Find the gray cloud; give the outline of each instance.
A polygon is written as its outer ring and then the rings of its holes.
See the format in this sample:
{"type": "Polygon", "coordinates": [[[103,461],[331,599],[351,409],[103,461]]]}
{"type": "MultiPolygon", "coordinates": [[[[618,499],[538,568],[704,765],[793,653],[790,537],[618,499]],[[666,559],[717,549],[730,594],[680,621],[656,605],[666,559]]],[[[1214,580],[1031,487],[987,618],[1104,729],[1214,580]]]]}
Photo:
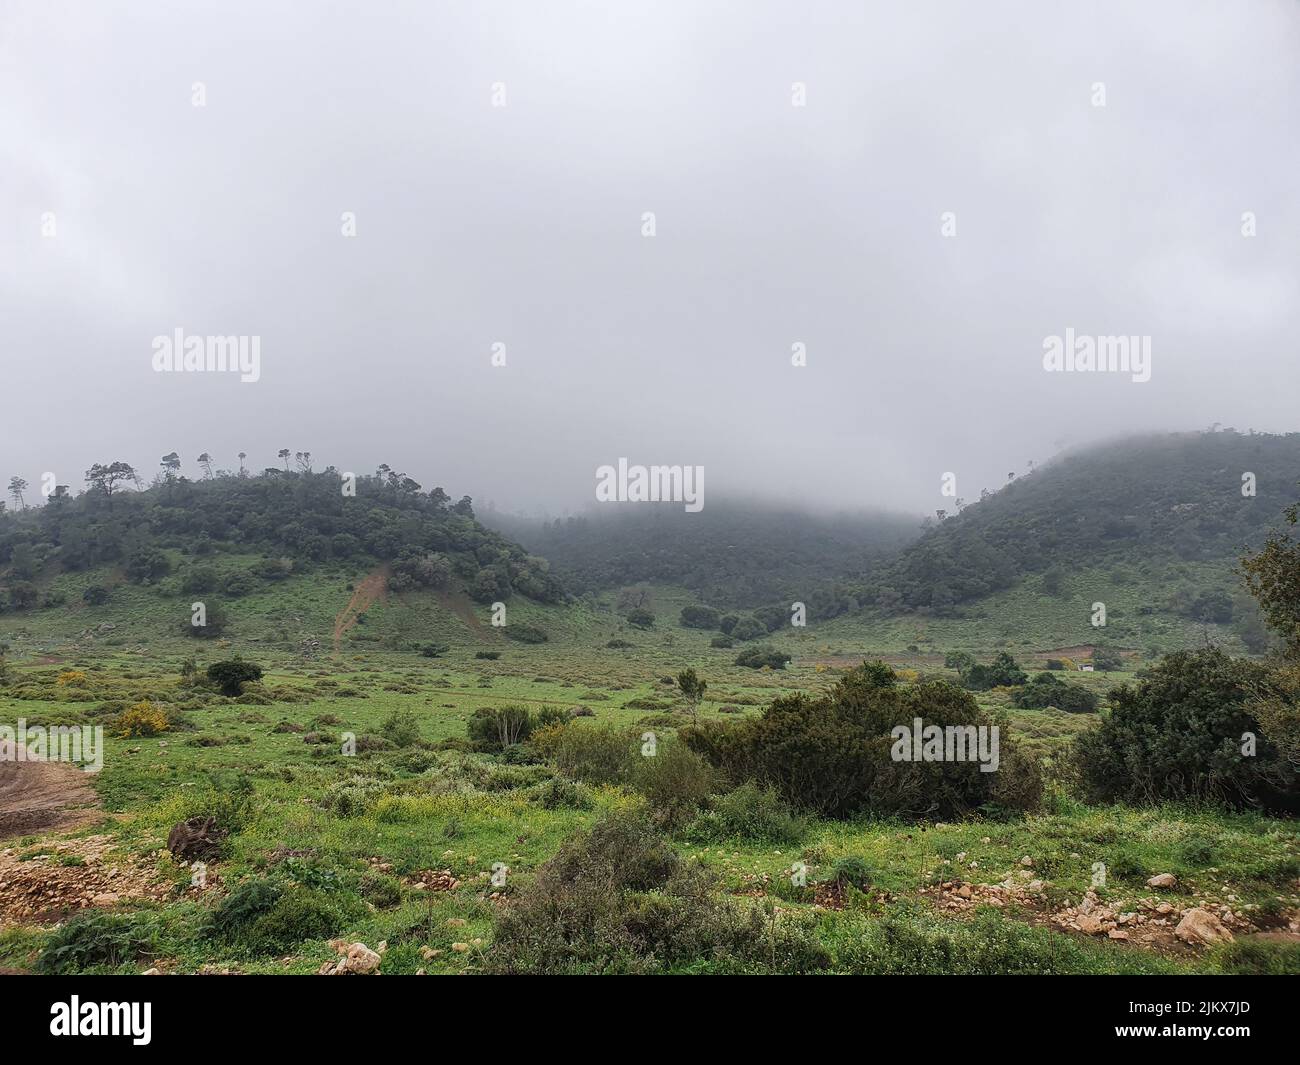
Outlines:
{"type": "Polygon", "coordinates": [[[953,470],[967,499],[1061,448],[1127,431],[1226,424],[1292,430],[1300,387],[1300,206],[1297,202],[1300,11],[1291,3],[915,4],[779,3],[337,4],[322,12],[299,4],[65,5],[11,0],[0,6],[0,334],[5,386],[0,472],[79,483],[90,462],[122,458],[152,472],[161,453],[211,451],[221,466],[275,464],[278,448],[311,449],[319,463],[367,472],[384,460],[422,480],[508,508],[579,509],[592,498],[596,466],[617,460],[704,464],[710,491],[933,510],[941,472],[953,470]],[[179,327],[194,333],[261,336],[262,380],[152,372],[151,339],[179,327]],[[1153,379],[1043,372],[1042,340],[1065,331],[1152,336],[1153,379]],[[789,366],[793,342],[807,344],[808,367],[789,366]],[[356,212],[357,237],[339,235],[343,211],[356,212]],[[640,236],[642,212],[656,213],[657,236],[640,236]],[[790,106],[794,81],[807,84],[807,107],[790,106]],[[1244,211],[1257,215],[1258,236],[1240,235],[1244,211]],[[507,344],[506,368],[488,362],[496,341],[507,344]],[[192,83],[205,83],[207,107],[191,106],[192,83]],[[946,211],[956,212],[957,236],[939,235],[946,211]],[[490,106],[494,82],[505,83],[507,107],[490,106]],[[1106,107],[1091,106],[1092,83],[1105,83],[1106,107]],[[43,213],[55,213],[57,238],[41,235],[43,213]]]}

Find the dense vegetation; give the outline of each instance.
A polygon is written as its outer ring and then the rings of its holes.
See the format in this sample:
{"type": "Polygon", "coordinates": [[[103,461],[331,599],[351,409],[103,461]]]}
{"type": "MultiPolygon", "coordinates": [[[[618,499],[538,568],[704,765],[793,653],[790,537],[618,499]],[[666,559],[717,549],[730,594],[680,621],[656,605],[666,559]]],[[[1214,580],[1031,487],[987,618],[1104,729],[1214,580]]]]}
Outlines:
{"type": "MultiPolygon", "coordinates": [[[[15,495],[16,510],[0,514],[0,611],[60,605],[46,597],[45,586],[55,573],[113,566],[135,584],[161,584],[181,595],[212,593],[234,598],[326,561],[391,565],[390,587],[398,591],[414,587],[446,588],[458,582],[478,602],[506,601],[514,592],[542,602],[563,602],[565,591],[545,561],[476,522],[469,496],[455,502],[439,487],[426,492],[411,478],[386,468],[355,480],[355,490],[336,469],[312,472],[309,455],[296,470],[269,468],[260,475],[219,473],[195,482],[176,473],[171,456],[164,460],[164,473],[147,489],[126,463],[97,464],[87,474],[87,490],[74,497],[63,489],[51,495],[45,506],[22,509],[22,495],[15,495]],[[221,576],[210,562],[219,553],[263,556],[262,562],[221,576]]],[[[112,591],[98,586],[84,596],[92,605],[106,601],[112,591]]]]}
{"type": "Polygon", "coordinates": [[[805,600],[816,617],[832,617],[853,606],[849,588],[918,534],[916,519],[883,513],[829,516],[760,505],[745,506],[713,502],[697,513],[685,513],[679,505],[612,504],[585,515],[538,522],[494,513],[484,520],[550,560],[569,588],[576,592],[596,591],[647,582],[685,586],[716,606],[749,607],[777,603],[805,600]]]}
{"type": "MultiPolygon", "coordinates": [[[[859,591],[861,601],[891,608],[923,609],[941,614],[1035,574],[1043,578],[1045,594],[1052,594],[1063,573],[1094,560],[1119,560],[1139,566],[1161,559],[1196,560],[1235,559],[1244,547],[1257,544],[1291,498],[1300,470],[1300,435],[1241,434],[1225,431],[1117,440],[1055,461],[970,504],[939,513],[926,534],[859,591]],[[1253,474],[1254,496],[1242,494],[1246,474],[1253,474]]],[[[1218,589],[1167,589],[1171,608],[1197,619],[1229,620],[1232,603],[1218,589]]]]}

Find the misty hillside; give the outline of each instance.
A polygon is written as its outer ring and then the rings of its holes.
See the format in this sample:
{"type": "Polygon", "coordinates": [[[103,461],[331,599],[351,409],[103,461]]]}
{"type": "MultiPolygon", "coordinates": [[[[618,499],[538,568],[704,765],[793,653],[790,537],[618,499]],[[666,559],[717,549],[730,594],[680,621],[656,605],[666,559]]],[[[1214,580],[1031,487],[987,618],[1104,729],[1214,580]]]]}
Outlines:
{"type": "Polygon", "coordinates": [[[698,513],[685,513],[679,505],[613,505],[583,516],[541,521],[496,514],[483,519],[549,561],[570,591],[581,593],[640,583],[676,584],[690,589],[706,601],[721,606],[751,607],[787,598],[804,598],[826,585],[862,580],[920,533],[915,517],[879,512],[822,516],[786,507],[723,502],[710,505],[698,513]]]}
{"type": "Polygon", "coordinates": [[[439,487],[425,493],[416,481],[384,467],[375,475],[356,478],[354,494],[346,494],[344,478],[332,468],[321,472],[268,469],[259,476],[227,475],[191,481],[172,472],[145,489],[127,464],[117,463],[88,470],[88,489],[76,497],[60,490],[44,506],[0,512],[0,613],[62,606],[63,594],[52,584],[60,574],[107,570],[103,583],[154,586],[163,594],[211,593],[234,600],[325,563],[337,563],[358,571],[383,563],[389,567],[388,587],[396,592],[421,587],[462,590],[479,603],[507,599],[515,592],[541,602],[562,602],[566,592],[543,561],[476,521],[469,496],[455,502],[439,487]]]}
{"type": "Polygon", "coordinates": [[[1115,441],[1065,456],[937,522],[872,582],[867,591],[878,607],[924,609],[938,613],[1016,584],[1030,575],[1042,575],[1048,595],[1062,574],[1098,563],[1136,565],[1171,561],[1233,564],[1244,548],[1256,544],[1293,500],[1300,475],[1300,435],[1239,434],[1229,431],[1138,437],[1115,441]],[[1243,495],[1243,476],[1253,474],[1255,496],[1243,495]]]}

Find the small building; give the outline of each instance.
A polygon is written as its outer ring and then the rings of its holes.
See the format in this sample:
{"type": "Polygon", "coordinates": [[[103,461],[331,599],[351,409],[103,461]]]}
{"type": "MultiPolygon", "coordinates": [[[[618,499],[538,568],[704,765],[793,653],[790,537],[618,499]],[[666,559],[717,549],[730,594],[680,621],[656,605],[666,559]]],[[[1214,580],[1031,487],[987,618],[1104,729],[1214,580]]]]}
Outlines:
{"type": "Polygon", "coordinates": [[[1082,664],[1078,667],[1080,671],[1086,671],[1090,672],[1094,671],[1094,666],[1091,664],[1082,664]]]}

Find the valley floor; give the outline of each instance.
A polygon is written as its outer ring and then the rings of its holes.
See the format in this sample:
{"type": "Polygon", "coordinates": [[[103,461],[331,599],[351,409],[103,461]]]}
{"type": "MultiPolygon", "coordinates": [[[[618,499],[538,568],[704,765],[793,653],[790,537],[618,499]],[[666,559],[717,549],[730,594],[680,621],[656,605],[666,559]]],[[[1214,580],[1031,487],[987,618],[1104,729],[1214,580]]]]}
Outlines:
{"type": "MultiPolygon", "coordinates": [[[[888,628],[890,638],[873,643],[870,627],[845,620],[778,638],[796,657],[786,672],[742,670],[704,634],[673,624],[685,594],[659,589],[654,628],[635,631],[600,604],[557,610],[521,604],[510,619],[542,625],[551,638],[538,646],[509,641],[490,626],[486,608],[415,597],[403,600],[340,578],[336,587],[298,587],[273,603],[248,605],[239,635],[220,648],[149,628],[147,602],[126,600],[115,620],[69,631],[5,625],[15,660],[0,696],[0,723],[107,724],[124,708],[146,700],[173,710],[168,728],[152,736],[107,736],[103,771],[87,776],[56,765],[43,786],[67,792],[25,821],[12,764],[0,783],[0,967],[34,971],[71,914],[101,913],[111,918],[84,953],[69,949],[61,971],[313,973],[339,959],[332,939],[381,948],[381,973],[457,973],[486,966],[499,916],[568,836],[637,801],[617,787],[566,789],[553,767],[466,751],[466,721],[481,706],[587,707],[595,718],[667,733],[686,720],[671,675],[690,664],[710,683],[700,715],[754,714],[781,692],[822,690],[865,657],[881,654],[899,669],[944,672],[934,627],[888,628]],[[290,888],[315,907],[298,925],[291,915],[258,946],[211,936],[211,912],[251,879],[290,888]],[[268,667],[262,684],[233,699],[182,682],[181,662],[197,649],[203,664],[238,652],[268,667]],[[166,850],[171,826],[197,815],[214,815],[232,830],[221,855],[199,868],[166,850]],[[419,736],[395,743],[383,737],[392,714],[413,711],[419,736]],[[434,659],[390,648],[399,640],[445,640],[451,648],[434,659]]],[[[1067,743],[1096,717],[1016,709],[996,690],[979,696],[1036,754],[1051,780],[1045,813],[947,824],[812,821],[797,838],[780,844],[674,835],[673,847],[711,870],[720,898],[762,900],[774,920],[802,920],[843,972],[1295,972],[1300,934],[1300,842],[1294,821],[1190,807],[1088,807],[1073,799],[1055,769],[1067,743]],[[1231,931],[1235,941],[1208,947],[1174,935],[1184,912],[1208,909],[1231,931]],[[1172,887],[1147,886],[1157,874],[1172,874],[1172,887]]],[[[1086,641],[1083,632],[1044,632],[1043,647],[1012,649],[1031,672],[1057,647],[1086,641]]],[[[1071,678],[1103,692],[1130,674],[1086,674],[1071,678]]],[[[978,645],[978,621],[958,644],[967,646],[978,645]]],[[[708,971],[708,958],[682,970],[708,971]]]]}

